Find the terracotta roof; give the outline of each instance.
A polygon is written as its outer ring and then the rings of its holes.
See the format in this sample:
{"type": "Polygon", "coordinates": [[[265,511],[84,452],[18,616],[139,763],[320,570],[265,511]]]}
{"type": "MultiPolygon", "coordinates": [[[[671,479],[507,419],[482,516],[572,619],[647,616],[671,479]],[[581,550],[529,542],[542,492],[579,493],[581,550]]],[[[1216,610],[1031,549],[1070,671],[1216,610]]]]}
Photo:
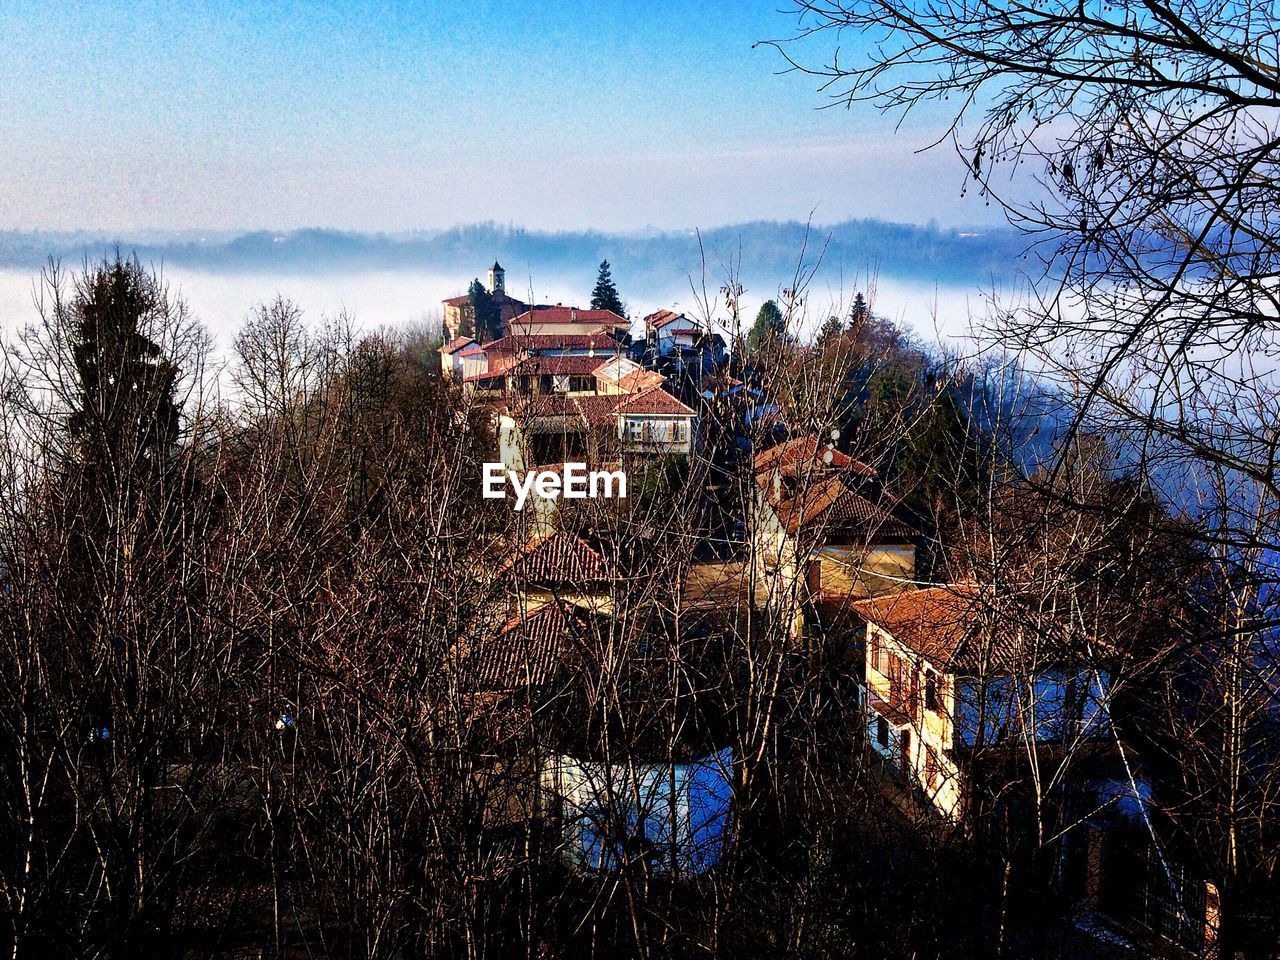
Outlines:
{"type": "Polygon", "coordinates": [[[964,584],[923,588],[857,601],[851,604],[859,615],[888,633],[897,641],[934,664],[949,669],[960,666],[966,648],[982,627],[981,609],[983,594],[975,585],[964,584]]]}
{"type": "Polygon", "coordinates": [[[572,584],[601,579],[606,571],[604,557],[580,538],[565,531],[555,531],[528,541],[499,567],[498,576],[513,573],[524,581],[532,583],[563,583],[572,584]]]}
{"type": "Polygon", "coordinates": [[[469,303],[469,294],[443,299],[443,304],[451,306],[460,306],[469,303]]]}
{"type": "Polygon", "coordinates": [[[482,345],[487,350],[502,352],[583,349],[607,350],[609,356],[625,351],[626,347],[608,333],[595,333],[591,334],[537,334],[509,335],[482,345]]]}
{"type": "Polygon", "coordinates": [[[451,355],[466,346],[475,343],[474,338],[464,336],[460,336],[448,342],[439,349],[441,353],[447,355],[451,355]]]}
{"type": "Polygon", "coordinates": [[[682,313],[665,310],[660,310],[650,314],[644,318],[644,324],[660,329],[678,320],[684,320],[695,325],[692,329],[696,332],[701,332],[701,328],[693,321],[682,313]]]}
{"type": "Polygon", "coordinates": [[[519,361],[517,368],[513,372],[519,375],[567,375],[586,376],[591,374],[610,359],[602,356],[553,355],[527,357],[519,361]]]}
{"type": "Polygon", "coordinates": [[[562,667],[570,663],[575,648],[593,627],[591,614],[573,605],[552,602],[525,617],[512,619],[495,635],[468,642],[458,650],[458,664],[462,684],[472,690],[513,690],[529,687],[542,687],[551,682],[562,667]]]}
{"type": "Polygon", "coordinates": [[[1012,598],[1006,598],[1007,603],[999,604],[992,590],[973,583],[960,583],[906,591],[853,602],[852,607],[864,619],[877,625],[900,643],[932,663],[952,673],[974,674],[993,670],[1005,673],[1019,668],[1042,669],[1047,663],[1080,660],[1080,650],[1074,648],[1066,631],[1053,623],[1046,627],[1028,610],[1023,608],[1012,598]]]}
{"type": "Polygon", "coordinates": [[[624,392],[631,393],[642,392],[659,386],[667,380],[665,376],[655,371],[645,370],[639,370],[625,376],[617,381],[618,385],[624,392]]]}
{"type": "Polygon", "coordinates": [[[643,368],[625,357],[612,358],[595,370],[595,375],[598,379],[618,386],[620,390],[627,393],[640,392],[658,386],[667,379],[664,375],[643,368]]]}
{"type": "Polygon", "coordinates": [[[591,425],[605,425],[621,414],[695,416],[694,411],[660,388],[654,388],[641,393],[570,396],[554,394],[523,397],[511,401],[507,406],[513,415],[528,417],[564,417],[580,419],[591,425]]]}
{"type": "Polygon", "coordinates": [[[834,470],[848,470],[868,476],[876,476],[873,468],[842,453],[830,445],[820,442],[816,436],[806,435],[786,441],[756,455],[753,461],[754,471],[758,474],[777,468],[783,474],[793,474],[806,466],[821,463],[834,470]],[[828,451],[831,458],[827,460],[828,451]]]}
{"type": "Polygon", "coordinates": [[[658,386],[638,393],[624,394],[618,397],[619,401],[617,412],[621,414],[645,414],[695,416],[695,411],[658,386]]]}
{"type": "Polygon", "coordinates": [[[918,531],[880,507],[848,488],[840,477],[830,477],[789,500],[778,503],[774,508],[779,520],[788,533],[794,534],[803,526],[817,526],[826,540],[832,540],[841,535],[858,535],[873,541],[897,539],[910,539],[918,535],[918,531]]]}
{"type": "Polygon", "coordinates": [[[597,324],[605,328],[628,327],[629,323],[626,319],[609,310],[595,310],[555,305],[557,306],[541,306],[521,313],[511,321],[511,325],[572,323],[581,324],[597,324]]]}

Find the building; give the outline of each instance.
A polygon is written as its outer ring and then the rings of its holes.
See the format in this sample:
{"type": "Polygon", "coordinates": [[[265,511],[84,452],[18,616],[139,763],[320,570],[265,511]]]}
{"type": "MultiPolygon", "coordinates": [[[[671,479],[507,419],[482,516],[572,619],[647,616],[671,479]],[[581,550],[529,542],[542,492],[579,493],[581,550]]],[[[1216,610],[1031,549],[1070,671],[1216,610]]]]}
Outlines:
{"type": "Polygon", "coordinates": [[[847,613],[849,602],[899,588],[914,580],[917,531],[870,498],[879,494],[875,470],[807,434],[794,438],[755,455],[753,462],[756,492],[752,523],[757,580],[764,595],[758,599],[790,620],[797,637],[803,632],[806,618],[816,626],[832,626],[847,613]]]}
{"type": "Polygon", "coordinates": [[[656,356],[666,357],[685,349],[694,349],[706,333],[700,323],[684,314],[663,309],[650,314],[644,318],[645,336],[649,342],[650,348],[656,356]]]}
{"type": "Polygon", "coordinates": [[[865,705],[870,747],[910,786],[919,788],[930,807],[951,821],[964,818],[975,768],[983,751],[1039,745],[1070,745],[1109,731],[1108,673],[1073,647],[1055,628],[1039,626],[1033,616],[1000,607],[989,590],[970,583],[905,590],[854,602],[854,609],[865,621],[865,705]]]}
{"type": "MultiPolygon", "coordinates": [[[[522,598],[516,613],[495,629],[479,629],[458,643],[448,665],[457,686],[475,705],[478,729],[492,732],[486,755],[492,758],[485,795],[496,809],[487,819],[505,826],[541,825],[561,857],[579,871],[600,872],[635,869],[672,876],[701,874],[718,864],[730,841],[735,759],[723,722],[725,712],[710,683],[708,696],[680,698],[675,735],[653,713],[670,707],[671,700],[652,697],[653,685],[668,679],[673,649],[688,657],[691,645],[678,639],[682,630],[701,637],[725,624],[714,617],[682,620],[678,626],[654,616],[632,615],[624,621],[611,616],[611,577],[603,556],[579,538],[559,531],[537,537],[517,550],[503,571],[502,584],[522,598]],[[611,710],[598,709],[601,695],[611,698],[611,710]],[[611,679],[607,686],[599,682],[606,671],[611,679]]],[[[707,672],[717,668],[692,662],[689,668],[707,672]]]]}
{"type": "Polygon", "coordinates": [[[464,363],[461,355],[464,350],[477,345],[473,337],[460,336],[446,342],[440,349],[442,370],[443,375],[460,380],[464,377],[464,363]]]}
{"type": "MultiPolygon", "coordinates": [[[[499,309],[500,320],[505,331],[511,320],[517,316],[530,310],[530,305],[508,294],[505,285],[505,271],[496,260],[486,273],[485,287],[499,309]]],[[[451,341],[458,338],[471,312],[471,306],[469,293],[443,300],[443,323],[446,339],[451,341]]],[[[474,317],[469,327],[474,331],[474,317]]]]}
{"type": "Polygon", "coordinates": [[[664,456],[689,456],[693,449],[696,412],[658,386],[634,393],[620,394],[579,394],[559,393],[516,396],[505,401],[496,412],[500,460],[510,469],[519,471],[571,461],[592,464],[615,463],[634,458],[652,459],[664,456]]]}
{"type": "Polygon", "coordinates": [[[589,335],[599,333],[608,333],[623,341],[628,339],[630,324],[625,318],[609,310],[595,310],[557,304],[553,306],[538,306],[524,310],[506,322],[505,332],[516,337],[525,337],[533,335],[589,335]]]}

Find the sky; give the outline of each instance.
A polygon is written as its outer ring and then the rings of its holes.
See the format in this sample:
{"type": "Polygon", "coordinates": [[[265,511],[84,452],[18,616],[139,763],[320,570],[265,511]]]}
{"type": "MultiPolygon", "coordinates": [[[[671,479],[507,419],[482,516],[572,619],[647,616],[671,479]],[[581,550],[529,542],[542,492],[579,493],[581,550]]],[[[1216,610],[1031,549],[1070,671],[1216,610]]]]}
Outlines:
{"type": "MultiPolygon", "coordinates": [[[[900,130],[869,107],[820,109],[829,101],[813,77],[786,72],[781,55],[756,41],[789,37],[798,25],[785,0],[537,2],[325,3],[228,2],[47,4],[0,0],[0,230],[233,230],[317,227],[369,231],[430,229],[486,220],[548,230],[710,227],[758,219],[806,219],[828,224],[856,216],[954,226],[996,223],[995,208],[961,192],[964,171],[949,147],[914,153],[937,136],[942,116],[924,114],[900,130]]],[[[828,34],[808,51],[818,61],[837,40],[828,34]]]]}

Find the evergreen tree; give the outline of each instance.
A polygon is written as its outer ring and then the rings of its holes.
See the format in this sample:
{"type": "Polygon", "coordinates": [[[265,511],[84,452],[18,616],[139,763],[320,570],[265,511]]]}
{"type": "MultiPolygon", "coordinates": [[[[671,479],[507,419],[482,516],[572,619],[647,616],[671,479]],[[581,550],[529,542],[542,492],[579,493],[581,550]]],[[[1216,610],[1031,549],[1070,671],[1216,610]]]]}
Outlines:
{"type": "Polygon", "coordinates": [[[621,316],[625,316],[625,307],[620,298],[615,285],[611,277],[611,269],[608,260],[603,260],[600,265],[597,279],[590,302],[590,308],[594,310],[609,310],[621,316]]]}
{"type": "Polygon", "coordinates": [[[785,319],[776,302],[771,299],[764,302],[759,309],[754,323],[748,335],[747,343],[748,349],[757,349],[771,343],[781,342],[785,335],[785,319]]]}
{"type": "Polygon", "coordinates": [[[850,312],[849,327],[850,330],[856,332],[860,330],[869,316],[869,310],[864,295],[859,291],[855,296],[850,312]]]}
{"type": "Polygon", "coordinates": [[[68,425],[77,458],[89,469],[120,480],[126,473],[164,464],[179,441],[179,410],[175,392],[178,369],[146,333],[168,310],[166,295],[155,277],[145,272],[137,261],[117,259],[112,263],[105,262],[79,280],[71,307],[69,344],[74,372],[72,410],[68,425]]]}
{"type": "MultiPolygon", "coordinates": [[[[473,279],[469,289],[469,310],[472,330],[461,329],[464,335],[473,336],[482,343],[498,338],[501,334],[501,313],[499,307],[479,279],[473,279]]],[[[464,329],[467,325],[465,316],[462,323],[464,329]]]]}
{"type": "Polygon", "coordinates": [[[838,340],[844,331],[844,325],[838,316],[832,314],[823,324],[818,333],[816,344],[820,350],[838,340]]]}

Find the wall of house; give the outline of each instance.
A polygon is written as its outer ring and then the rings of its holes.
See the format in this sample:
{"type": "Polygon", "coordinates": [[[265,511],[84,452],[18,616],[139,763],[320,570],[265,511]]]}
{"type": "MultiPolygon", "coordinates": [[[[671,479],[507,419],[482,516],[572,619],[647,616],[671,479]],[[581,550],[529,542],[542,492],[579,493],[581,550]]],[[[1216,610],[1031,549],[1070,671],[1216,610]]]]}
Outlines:
{"type": "Polygon", "coordinates": [[[512,417],[504,414],[499,416],[497,433],[499,448],[499,461],[505,465],[507,469],[522,472],[526,469],[526,461],[522,433],[518,424],[512,417]]]}
{"type": "Polygon", "coordinates": [[[614,870],[625,864],[643,861],[659,872],[703,873],[719,863],[730,837],[733,772],[733,752],[727,748],[692,763],[680,764],[621,761],[611,764],[582,760],[563,754],[549,759],[542,780],[551,807],[559,818],[564,839],[564,856],[569,862],[587,871],[614,870]]]}
{"type": "Polygon", "coordinates": [[[624,451],[629,452],[689,455],[693,448],[692,439],[693,429],[692,418],[681,416],[641,414],[624,414],[619,417],[618,436],[624,451]]]}
{"type": "Polygon", "coordinates": [[[909,544],[898,545],[834,545],[820,548],[811,562],[810,587],[819,592],[824,600],[859,599],[901,589],[915,579],[915,547],[909,544]]]}
{"type": "Polygon", "coordinates": [[[508,333],[517,336],[523,336],[543,334],[574,335],[587,335],[601,332],[602,326],[599,322],[590,323],[584,322],[533,322],[510,323],[508,333]]]}
{"type": "MultiPolygon", "coordinates": [[[[865,662],[868,711],[868,737],[875,745],[877,716],[874,704],[876,699],[900,705],[908,718],[907,726],[912,734],[906,755],[902,753],[900,731],[894,741],[897,745],[888,757],[925,795],[936,810],[950,819],[959,819],[962,812],[963,787],[960,770],[948,755],[954,743],[955,686],[951,677],[927,662],[875,624],[868,624],[865,662]],[[890,676],[876,665],[876,648],[903,663],[905,682],[895,692],[890,676]],[[936,711],[925,708],[926,671],[932,671],[936,679],[936,711]]],[[[879,667],[888,667],[883,660],[879,667]]]]}

